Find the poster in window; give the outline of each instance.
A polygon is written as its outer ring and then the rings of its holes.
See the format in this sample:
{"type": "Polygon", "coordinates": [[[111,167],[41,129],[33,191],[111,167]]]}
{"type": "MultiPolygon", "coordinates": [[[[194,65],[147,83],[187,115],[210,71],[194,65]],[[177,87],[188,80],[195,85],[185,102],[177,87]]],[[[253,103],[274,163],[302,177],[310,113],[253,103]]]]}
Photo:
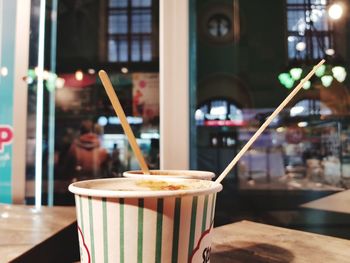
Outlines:
{"type": "Polygon", "coordinates": [[[133,116],[137,116],[142,117],[144,122],[148,122],[159,116],[159,73],[137,73],[132,75],[133,87],[133,116]]]}

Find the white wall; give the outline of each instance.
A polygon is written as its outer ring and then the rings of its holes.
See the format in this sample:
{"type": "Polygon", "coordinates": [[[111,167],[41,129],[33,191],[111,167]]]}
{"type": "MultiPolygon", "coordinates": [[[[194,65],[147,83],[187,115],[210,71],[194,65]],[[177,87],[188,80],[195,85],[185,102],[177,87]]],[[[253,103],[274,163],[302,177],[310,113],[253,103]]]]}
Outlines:
{"type": "Polygon", "coordinates": [[[188,0],[160,0],[160,165],[161,169],[189,169],[189,52],[189,5],[188,0]]]}
{"type": "Polygon", "coordinates": [[[13,203],[24,203],[25,185],[26,146],[27,112],[27,84],[22,78],[27,75],[29,58],[29,42],[30,8],[31,0],[20,0],[17,4],[16,29],[15,56],[14,94],[13,124],[14,130],[13,152],[12,171],[12,191],[13,203]]]}

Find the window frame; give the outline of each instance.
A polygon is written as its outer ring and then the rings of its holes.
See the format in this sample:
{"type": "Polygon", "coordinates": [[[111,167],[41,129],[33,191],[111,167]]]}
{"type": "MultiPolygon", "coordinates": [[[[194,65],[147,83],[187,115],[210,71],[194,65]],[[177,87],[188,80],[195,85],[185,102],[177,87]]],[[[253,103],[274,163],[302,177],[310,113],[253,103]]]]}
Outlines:
{"type": "MultiPolygon", "coordinates": [[[[156,50],[154,47],[156,41],[153,30],[154,18],[157,14],[155,4],[153,0],[150,1],[150,6],[144,6],[132,7],[132,0],[127,0],[127,4],[126,7],[110,7],[110,0],[107,0],[106,10],[106,28],[107,26],[106,34],[106,44],[107,48],[106,61],[113,64],[125,64],[129,65],[134,64],[154,64],[158,61],[158,57],[155,51],[156,50]],[[132,17],[134,11],[148,11],[151,17],[150,26],[150,32],[148,33],[141,32],[135,33],[132,32],[132,17]],[[127,18],[127,33],[109,33],[110,18],[113,12],[118,12],[125,11],[127,18]],[[116,52],[117,60],[113,61],[110,60],[109,45],[109,41],[115,39],[117,40],[123,38],[125,39],[127,44],[127,58],[125,61],[118,58],[118,54],[120,54],[120,50],[116,52]],[[132,60],[132,42],[135,37],[139,39],[139,55],[139,60],[132,60]],[[151,56],[150,55],[150,60],[144,60],[143,57],[144,52],[143,47],[145,37],[149,39],[151,56]]],[[[120,49],[119,47],[116,48],[120,49]]]]}
{"type": "MultiPolygon", "coordinates": [[[[325,53],[326,49],[333,48],[334,50],[333,32],[331,20],[328,18],[327,14],[324,14],[322,19],[324,20],[327,25],[328,30],[319,30],[314,27],[312,20],[308,21],[307,22],[306,11],[312,12],[312,5],[316,9],[323,10],[321,11],[326,12],[328,6],[330,1],[326,0],[326,4],[316,4],[309,1],[304,0],[303,3],[290,3],[296,0],[286,0],[287,40],[287,56],[289,60],[305,60],[316,61],[320,59],[325,57],[325,53]],[[304,30],[304,35],[299,34],[299,30],[290,30],[290,26],[289,21],[290,14],[299,12],[304,10],[304,21],[305,25],[311,27],[304,30]],[[306,44],[305,51],[299,51],[295,48],[294,53],[290,52],[290,44],[289,37],[299,38],[306,44]]],[[[294,40],[295,45],[298,42],[294,40]]]]}

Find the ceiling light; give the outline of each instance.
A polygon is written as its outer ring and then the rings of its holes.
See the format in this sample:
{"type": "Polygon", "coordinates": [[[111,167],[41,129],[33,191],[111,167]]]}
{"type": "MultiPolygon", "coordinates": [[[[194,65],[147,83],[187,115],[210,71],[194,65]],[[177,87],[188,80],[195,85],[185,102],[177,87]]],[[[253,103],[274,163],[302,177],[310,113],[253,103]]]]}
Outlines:
{"type": "Polygon", "coordinates": [[[83,72],[80,70],[79,70],[75,72],[75,76],[76,80],[81,81],[83,80],[83,72]]]}
{"type": "Polygon", "coordinates": [[[333,78],[333,77],[329,75],[325,75],[321,77],[321,81],[324,87],[328,87],[332,84],[333,78]]]}
{"type": "Polygon", "coordinates": [[[343,9],[341,5],[336,3],[331,5],[328,11],[328,13],[331,19],[336,20],[340,18],[341,18],[341,17],[343,13],[343,9]]]}

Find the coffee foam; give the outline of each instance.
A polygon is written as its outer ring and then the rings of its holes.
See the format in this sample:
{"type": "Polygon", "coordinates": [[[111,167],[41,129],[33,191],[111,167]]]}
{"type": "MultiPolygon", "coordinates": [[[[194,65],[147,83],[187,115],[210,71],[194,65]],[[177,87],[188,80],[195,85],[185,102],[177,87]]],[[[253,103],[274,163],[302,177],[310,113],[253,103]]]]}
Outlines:
{"type": "Polygon", "coordinates": [[[209,187],[210,185],[204,181],[194,180],[182,180],[178,181],[160,180],[140,179],[138,180],[130,180],[108,181],[95,181],[87,182],[84,186],[84,188],[97,190],[118,191],[166,191],[187,190],[204,189],[209,187]]]}

